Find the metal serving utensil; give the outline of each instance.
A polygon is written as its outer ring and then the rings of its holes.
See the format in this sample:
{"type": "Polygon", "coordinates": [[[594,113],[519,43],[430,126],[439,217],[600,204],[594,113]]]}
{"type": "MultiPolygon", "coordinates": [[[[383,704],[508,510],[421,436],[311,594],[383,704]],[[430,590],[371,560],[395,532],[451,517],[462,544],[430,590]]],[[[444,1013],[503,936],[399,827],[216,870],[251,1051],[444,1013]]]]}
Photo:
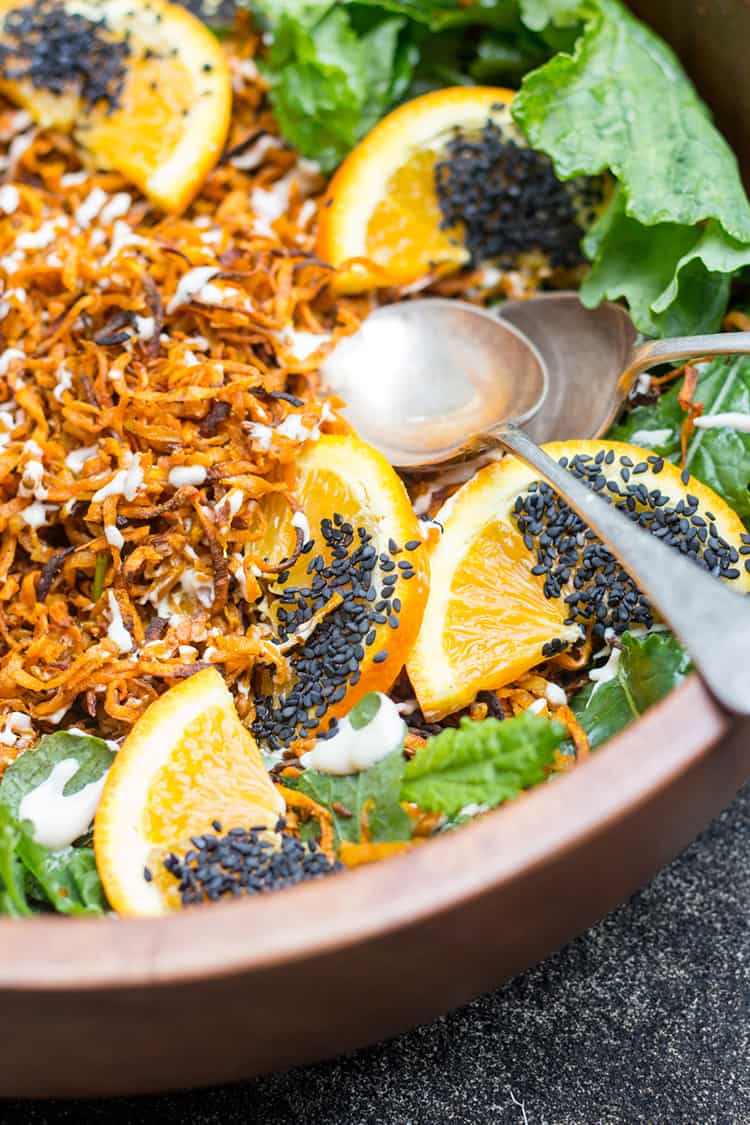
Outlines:
{"type": "MultiPolygon", "coordinates": [[[[553,324],[562,324],[574,311],[570,302],[550,300],[548,338],[539,349],[512,323],[467,303],[441,299],[423,299],[382,307],[369,316],[357,333],[342,341],[321,367],[325,383],[348,404],[343,412],[355,429],[398,469],[423,470],[473,456],[485,448],[500,448],[517,456],[537,470],[601,538],[683,642],[709,689],[722,705],[736,714],[750,715],[750,604],[623,515],[543,452],[518,424],[532,419],[543,406],[550,387],[549,369],[541,353],[554,346],[553,324]]],[[[564,437],[591,436],[606,428],[638,374],[654,364],[703,356],[750,352],[750,332],[655,341],[636,347],[636,333],[610,305],[597,313],[596,367],[587,366],[589,381],[579,388],[577,413],[564,437]],[[613,333],[612,351],[607,357],[607,337],[613,333]]],[[[570,354],[561,356],[573,383],[579,384],[589,346],[586,313],[575,320],[570,354]]]]}
{"type": "Polygon", "coordinates": [[[561,291],[541,294],[527,300],[506,302],[497,307],[497,315],[520,330],[536,347],[547,367],[548,393],[525,429],[536,442],[600,436],[606,432],[618,416],[625,400],[641,374],[659,364],[706,356],[732,355],[750,352],[750,332],[642,341],[626,309],[608,302],[590,310],[582,305],[576,292],[561,291]]]}

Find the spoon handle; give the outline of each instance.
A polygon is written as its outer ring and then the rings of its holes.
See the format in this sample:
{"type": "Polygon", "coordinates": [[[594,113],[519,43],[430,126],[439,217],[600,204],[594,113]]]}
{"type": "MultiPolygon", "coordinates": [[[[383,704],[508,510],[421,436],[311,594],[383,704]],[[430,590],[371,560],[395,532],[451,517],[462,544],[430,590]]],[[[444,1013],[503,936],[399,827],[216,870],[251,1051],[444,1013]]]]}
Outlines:
{"type": "Polygon", "coordinates": [[[730,590],[727,585],[702,571],[693,563],[638,526],[596,494],[544,452],[522,431],[510,424],[494,430],[492,436],[498,444],[537,470],[596,533],[618,559],[663,619],[676,633],[687,648],[696,667],[715,698],[728,710],[740,715],[750,715],[750,602],[730,590]]]}
{"type": "Polygon", "coordinates": [[[736,355],[750,352],[750,332],[729,332],[720,334],[712,334],[647,341],[634,349],[628,366],[619,379],[620,386],[625,394],[629,391],[639,374],[658,364],[725,355],[736,355]]]}

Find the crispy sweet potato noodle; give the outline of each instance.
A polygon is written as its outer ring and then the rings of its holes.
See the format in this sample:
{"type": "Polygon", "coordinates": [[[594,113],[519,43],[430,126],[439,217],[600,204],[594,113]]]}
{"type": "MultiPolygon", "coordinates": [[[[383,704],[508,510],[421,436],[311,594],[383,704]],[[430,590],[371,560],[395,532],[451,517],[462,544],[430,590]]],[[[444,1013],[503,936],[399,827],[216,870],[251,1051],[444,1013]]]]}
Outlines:
{"type": "Polygon", "coordinates": [[[117,175],[82,171],[71,139],[32,129],[24,112],[0,103],[0,329],[0,770],[21,749],[62,720],[113,738],[122,735],[155,697],[175,681],[212,662],[222,667],[245,721],[252,720],[252,671],[257,662],[274,668],[279,683],[287,676],[284,655],[273,645],[263,594],[276,575],[263,569],[264,498],[279,493],[292,505],[293,465],[304,440],[337,425],[318,393],[317,365],[323,353],[359,324],[360,305],[350,299],[334,299],[329,288],[331,269],[311,254],[313,228],[322,180],[279,141],[252,58],[253,43],[245,40],[243,58],[228,44],[235,88],[233,121],[227,151],[185,216],[166,218],[117,175]]]}

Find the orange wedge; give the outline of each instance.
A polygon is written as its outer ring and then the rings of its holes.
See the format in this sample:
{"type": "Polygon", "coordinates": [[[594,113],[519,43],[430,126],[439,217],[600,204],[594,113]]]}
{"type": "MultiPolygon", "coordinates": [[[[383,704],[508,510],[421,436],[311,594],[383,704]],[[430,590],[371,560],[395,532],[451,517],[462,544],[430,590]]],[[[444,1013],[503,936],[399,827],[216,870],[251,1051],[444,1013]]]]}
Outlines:
{"type": "MultiPolygon", "coordinates": [[[[343,697],[334,701],[321,720],[326,727],[331,717],[345,714],[368,691],[388,691],[401,670],[418,633],[428,592],[429,572],[426,549],[404,485],[389,463],[374,449],[353,435],[327,435],[307,444],[296,466],[295,496],[307,524],[304,535],[314,542],[310,552],[302,554],[291,570],[287,583],[271,588],[275,598],[292,588],[309,588],[312,580],[308,567],[318,554],[330,565],[333,550],[322,535],[322,521],[338,519],[344,524],[350,524],[353,532],[352,552],[361,544],[360,529],[371,538],[370,547],[380,559],[389,556],[394,545],[399,549],[384,569],[379,561],[370,579],[378,595],[370,602],[358,597],[357,602],[372,609],[380,605],[383,588],[391,590],[385,622],[372,625],[374,638],[361,637],[364,654],[354,683],[347,682],[343,697]],[[396,606],[397,627],[389,622],[396,606]]],[[[266,508],[268,557],[271,562],[290,555],[295,538],[288,507],[272,500],[266,508]]],[[[319,643],[321,636],[336,633],[324,615],[319,625],[309,634],[309,640],[290,649],[288,654],[294,674],[295,659],[306,657],[306,645],[319,643]]],[[[286,607],[278,600],[271,606],[279,624],[278,611],[286,607]]]]}
{"type": "Polygon", "coordinates": [[[189,838],[211,830],[211,821],[218,819],[226,832],[233,827],[274,826],[286,804],[269,778],[255,741],[237,717],[232,697],[218,671],[208,668],[173,687],[151,704],[131,730],[108,773],[95,821],[94,842],[97,867],[109,901],[117,912],[128,915],[158,915],[179,906],[179,894],[173,879],[164,871],[162,859],[171,851],[183,853],[190,847],[189,838]],[[144,867],[153,874],[149,881],[144,875],[144,867]]]}
{"type": "MultiPolygon", "coordinates": [[[[531,573],[538,557],[527,548],[512,513],[513,505],[539,476],[516,458],[508,457],[485,467],[456,493],[437,516],[445,531],[430,552],[431,589],[420,632],[406,668],[425,716],[435,720],[469,705],[481,690],[492,690],[508,684],[545,659],[543,647],[558,639],[573,644],[581,635],[579,625],[565,625],[570,610],[563,597],[546,598],[543,577],[531,573]]],[[[632,478],[632,482],[659,489],[671,506],[691,495],[699,499],[698,514],[711,513],[719,535],[739,552],[745,528],[737,516],[719,496],[693,478],[684,485],[677,467],[668,462],[655,474],[652,466],[632,478]]],[[[606,476],[624,489],[628,482],[618,458],[624,456],[637,466],[649,455],[643,449],[623,443],[596,441],[551,442],[544,450],[557,459],[614,451],[615,462],[602,468],[606,476]]],[[[743,593],[750,591],[750,575],[738,561],[739,576],[731,580],[734,588],[743,593]]]]}
{"type": "MultiPolygon", "coordinates": [[[[93,168],[119,170],[153,201],[167,211],[180,211],[192,199],[220,155],[227,135],[231,108],[231,78],[223,50],[211,31],[180,5],[160,0],[62,0],[62,7],[71,14],[101,25],[100,34],[114,45],[126,38],[131,51],[124,59],[125,74],[121,94],[114,110],[102,102],[89,106],[81,96],[75,75],[60,96],[27,80],[0,79],[0,90],[31,113],[39,125],[72,131],[83,150],[84,161],[93,168]]],[[[0,0],[0,45],[18,46],[5,31],[5,14],[19,7],[18,0],[0,0]]]]}
{"type": "Polygon", "coordinates": [[[476,135],[490,119],[521,141],[508,111],[515,91],[491,87],[454,87],[435,91],[406,103],[383,119],[348,156],[332,179],[321,208],[317,246],[317,255],[342,270],[335,281],[341,292],[357,292],[379,285],[407,285],[441,265],[461,266],[469,259],[458,230],[440,230],[440,210],[435,190],[435,166],[455,128],[476,135]]]}

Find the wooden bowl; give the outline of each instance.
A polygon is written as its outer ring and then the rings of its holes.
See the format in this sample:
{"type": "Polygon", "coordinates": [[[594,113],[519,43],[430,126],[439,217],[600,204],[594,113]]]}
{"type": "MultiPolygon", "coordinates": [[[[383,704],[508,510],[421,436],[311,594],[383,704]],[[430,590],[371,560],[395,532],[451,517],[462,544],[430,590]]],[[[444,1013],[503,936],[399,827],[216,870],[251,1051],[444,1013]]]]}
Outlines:
{"type": "MultiPolygon", "coordinates": [[[[577,771],[462,829],[397,859],[272,896],[201,909],[155,921],[38,919],[0,922],[0,1009],[5,1030],[0,1058],[0,1096],[96,1095],[153,1091],[234,1080],[339,1053],[401,1031],[456,1006],[543,957],[622,900],[676,854],[726,804],[750,773],[750,726],[723,715],[694,676],[577,771]]],[[[750,0],[643,0],[632,5],[676,45],[733,143],[750,164],[750,132],[741,129],[750,112],[750,80],[745,69],[744,44],[750,43],[750,0]]]]}

